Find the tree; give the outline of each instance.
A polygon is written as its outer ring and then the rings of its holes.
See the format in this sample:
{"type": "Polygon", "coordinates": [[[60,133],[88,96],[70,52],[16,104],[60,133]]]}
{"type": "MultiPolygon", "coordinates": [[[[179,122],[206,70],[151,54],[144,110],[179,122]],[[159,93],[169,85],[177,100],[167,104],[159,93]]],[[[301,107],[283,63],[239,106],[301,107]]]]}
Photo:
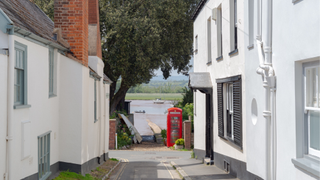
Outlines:
{"type": "Polygon", "coordinates": [[[193,23],[190,19],[198,0],[157,0],[153,1],[145,0],[100,0],[100,27],[102,42],[102,56],[105,64],[104,73],[115,83],[121,76],[121,84],[119,90],[115,93],[116,83],[111,85],[110,96],[111,102],[110,109],[112,113],[118,104],[125,96],[129,88],[144,83],[148,83],[154,75],[154,70],[161,68],[164,79],[168,78],[172,70],[177,70],[179,73],[183,71],[188,71],[190,66],[188,65],[193,51],[192,47],[193,37],[193,23]]]}
{"type": "Polygon", "coordinates": [[[29,0],[32,2],[36,4],[53,22],[54,16],[54,0],[29,0]]]}

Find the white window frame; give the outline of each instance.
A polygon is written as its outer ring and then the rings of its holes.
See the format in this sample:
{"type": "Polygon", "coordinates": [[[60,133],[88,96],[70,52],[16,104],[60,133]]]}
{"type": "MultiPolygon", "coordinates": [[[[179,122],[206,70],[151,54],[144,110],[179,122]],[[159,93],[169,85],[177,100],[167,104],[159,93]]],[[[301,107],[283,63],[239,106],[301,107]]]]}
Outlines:
{"type": "Polygon", "coordinates": [[[51,139],[50,135],[51,131],[50,131],[38,136],[38,176],[39,180],[44,180],[48,178],[51,174],[50,167],[50,145],[51,139]],[[42,172],[44,173],[41,173],[42,172]]]}
{"type": "Polygon", "coordinates": [[[249,44],[247,48],[250,49],[254,47],[254,2],[257,0],[248,0],[248,21],[249,19],[248,28],[248,42],[249,44]]]}
{"type": "MultiPolygon", "coordinates": [[[[318,69],[320,66],[310,66],[304,68],[305,75],[304,78],[304,100],[305,112],[307,115],[307,119],[306,121],[308,129],[307,132],[307,141],[308,145],[307,147],[309,156],[310,155],[312,155],[317,157],[320,158],[320,150],[314,150],[314,149],[310,147],[310,111],[316,111],[320,112],[319,98],[319,80],[318,73],[319,75],[318,69]],[[307,106],[307,99],[311,97],[307,97],[307,74],[306,74],[308,69],[314,69],[312,68],[316,68],[316,92],[317,98],[316,102],[318,107],[311,107],[307,106]]],[[[311,93],[308,94],[311,95],[311,93]]]]}
{"type": "Polygon", "coordinates": [[[27,69],[28,71],[27,64],[28,66],[27,59],[28,55],[27,54],[27,46],[23,44],[16,41],[15,42],[15,50],[14,55],[15,53],[15,82],[17,78],[18,72],[22,72],[20,79],[21,84],[14,84],[14,109],[18,109],[31,107],[32,106],[28,105],[28,101],[27,94],[28,96],[27,89],[28,91],[27,84],[27,69]],[[22,51],[22,61],[20,61],[16,58],[18,58],[21,56],[18,57],[18,51],[22,51]],[[20,100],[17,99],[18,96],[16,87],[19,86],[19,92],[20,100]]]}
{"type": "Polygon", "coordinates": [[[211,16],[207,21],[207,57],[208,55],[207,63],[211,63],[212,61],[212,55],[211,50],[212,52],[211,47],[212,47],[211,38],[211,16]]]}
{"type": "Polygon", "coordinates": [[[223,97],[224,115],[224,125],[225,123],[224,130],[224,136],[229,139],[234,140],[234,133],[233,116],[233,82],[229,83],[223,83],[224,89],[223,97]],[[231,116],[231,125],[230,123],[231,131],[230,137],[228,134],[228,129],[227,131],[228,123],[227,118],[228,114],[227,113],[228,109],[231,116]]]}
{"type": "Polygon", "coordinates": [[[237,40],[238,39],[237,26],[237,0],[229,0],[229,2],[230,8],[229,6],[230,14],[230,52],[229,54],[230,56],[238,52],[239,44],[237,40]]]}
{"type": "Polygon", "coordinates": [[[94,79],[94,122],[97,122],[98,121],[97,114],[97,82],[96,84],[97,80],[98,79],[94,79]]]}
{"type": "Polygon", "coordinates": [[[198,49],[198,35],[196,35],[195,38],[195,52],[197,55],[198,49]]]}
{"type": "Polygon", "coordinates": [[[223,46],[222,39],[223,41],[222,36],[222,9],[221,4],[217,9],[217,54],[218,56],[216,60],[221,60],[223,56],[223,46]]]}
{"type": "Polygon", "coordinates": [[[55,95],[55,67],[54,50],[54,49],[50,47],[49,50],[49,97],[54,97],[55,95]]]}

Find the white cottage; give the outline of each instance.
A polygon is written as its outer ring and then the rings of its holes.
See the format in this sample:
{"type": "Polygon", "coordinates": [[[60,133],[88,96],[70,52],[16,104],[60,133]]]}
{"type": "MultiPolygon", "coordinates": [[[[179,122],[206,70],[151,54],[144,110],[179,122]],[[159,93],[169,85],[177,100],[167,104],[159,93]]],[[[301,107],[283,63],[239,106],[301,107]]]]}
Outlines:
{"type": "Polygon", "coordinates": [[[5,180],[28,179],[48,179],[60,170],[68,170],[84,174],[89,172],[108,159],[109,111],[109,101],[108,97],[110,81],[103,73],[104,64],[101,58],[98,0],[84,0],[74,8],[73,1],[55,0],[55,22],[51,21],[37,6],[28,0],[0,0],[0,173],[5,180]]]}
{"type": "Polygon", "coordinates": [[[195,142],[194,147],[195,155],[199,158],[207,158],[207,162],[213,163],[218,167],[241,179],[319,179],[320,175],[320,141],[319,90],[320,25],[319,2],[315,0],[311,1],[304,1],[290,0],[286,1],[238,0],[201,0],[193,16],[194,24],[194,73],[190,73],[190,87],[196,91],[194,95],[195,108],[194,127],[195,142]]]}

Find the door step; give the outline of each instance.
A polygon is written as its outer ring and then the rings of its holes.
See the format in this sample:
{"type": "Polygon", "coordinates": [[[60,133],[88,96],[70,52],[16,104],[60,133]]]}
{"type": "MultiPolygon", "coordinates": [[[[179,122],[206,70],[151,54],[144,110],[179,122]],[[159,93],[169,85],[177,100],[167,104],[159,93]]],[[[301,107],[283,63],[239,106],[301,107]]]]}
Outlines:
{"type": "Polygon", "coordinates": [[[209,158],[204,158],[204,164],[207,165],[213,165],[214,163],[214,161],[209,158]]]}

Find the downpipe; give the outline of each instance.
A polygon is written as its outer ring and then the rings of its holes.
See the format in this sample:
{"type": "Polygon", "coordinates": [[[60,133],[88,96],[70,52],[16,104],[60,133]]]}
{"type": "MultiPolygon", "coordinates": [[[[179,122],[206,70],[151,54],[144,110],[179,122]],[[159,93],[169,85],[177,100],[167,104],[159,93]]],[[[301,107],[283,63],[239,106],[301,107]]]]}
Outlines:
{"type": "Polygon", "coordinates": [[[264,4],[266,8],[266,15],[264,19],[266,23],[264,25],[266,31],[262,32],[262,12],[263,8],[261,0],[258,0],[257,5],[258,14],[257,23],[258,26],[257,31],[257,42],[259,61],[259,66],[256,71],[257,74],[261,75],[263,83],[263,87],[265,88],[265,108],[263,114],[266,120],[266,142],[267,152],[266,157],[267,161],[266,166],[266,179],[271,180],[276,180],[277,147],[276,142],[277,142],[276,127],[276,78],[274,70],[272,66],[272,0],[264,1],[263,6],[264,4]],[[262,39],[265,39],[264,44],[262,43],[262,39]]]}
{"type": "Polygon", "coordinates": [[[13,116],[14,96],[14,88],[13,90],[14,84],[14,40],[13,35],[9,34],[8,36],[9,52],[7,75],[7,124],[6,145],[6,159],[5,170],[4,179],[6,180],[13,179],[9,177],[12,173],[13,168],[11,168],[11,167],[13,163],[11,162],[13,158],[13,147],[12,143],[13,139],[13,116]]]}

